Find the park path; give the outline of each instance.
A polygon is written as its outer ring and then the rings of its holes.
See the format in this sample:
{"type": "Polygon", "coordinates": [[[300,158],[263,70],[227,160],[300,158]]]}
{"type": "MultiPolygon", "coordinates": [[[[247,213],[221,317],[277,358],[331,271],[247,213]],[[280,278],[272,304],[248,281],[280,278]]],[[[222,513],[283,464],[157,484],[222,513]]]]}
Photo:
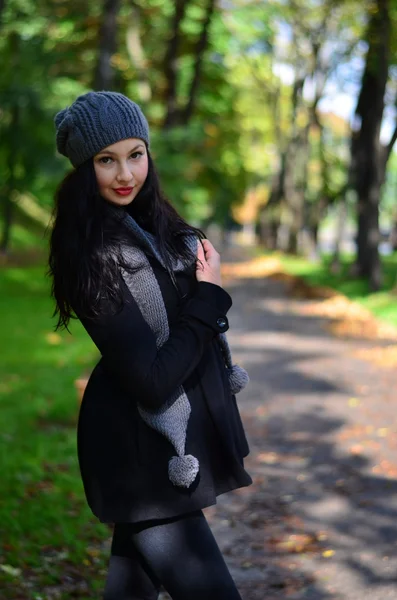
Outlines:
{"type": "MultiPolygon", "coordinates": [[[[204,510],[244,599],[245,600],[327,600],[378,600],[397,599],[397,422],[396,373],[357,357],[357,351],[374,346],[374,341],[335,338],[327,330],[327,319],[307,315],[307,301],[288,296],[285,282],[267,277],[248,277],[225,278],[223,284],[233,298],[228,336],[233,350],[233,358],[248,370],[251,380],[247,388],[237,396],[251,449],[245,465],[255,481],[252,486],[219,497],[217,506],[204,510]]],[[[245,259],[243,250],[231,248],[222,253],[223,264],[245,259]]]]}

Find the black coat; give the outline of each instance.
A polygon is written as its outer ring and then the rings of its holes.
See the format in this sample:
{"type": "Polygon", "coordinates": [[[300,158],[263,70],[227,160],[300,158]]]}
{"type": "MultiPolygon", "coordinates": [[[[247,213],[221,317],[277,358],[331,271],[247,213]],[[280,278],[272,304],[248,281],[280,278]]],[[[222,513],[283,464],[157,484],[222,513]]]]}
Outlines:
{"type": "Polygon", "coordinates": [[[93,513],[103,522],[134,522],[142,520],[174,516],[216,504],[216,495],[251,484],[252,480],[243,467],[243,458],[249,451],[235,398],[231,393],[224,360],[215,336],[229,327],[226,315],[233,302],[229,294],[220,286],[206,282],[197,282],[194,269],[174,273],[179,287],[186,298],[180,299],[166,270],[155,258],[149,257],[150,262],[162,293],[170,327],[169,339],[158,351],[154,336],[127,287],[121,279],[125,306],[119,314],[93,319],[79,318],[102,355],[91,375],[84,394],[78,421],[78,458],[87,501],[93,513]],[[201,471],[189,489],[174,486],[168,479],[168,460],[177,453],[163,436],[146,425],[137,412],[137,403],[150,408],[159,407],[172,391],[182,383],[192,408],[187,430],[186,453],[198,457],[201,471]]]}

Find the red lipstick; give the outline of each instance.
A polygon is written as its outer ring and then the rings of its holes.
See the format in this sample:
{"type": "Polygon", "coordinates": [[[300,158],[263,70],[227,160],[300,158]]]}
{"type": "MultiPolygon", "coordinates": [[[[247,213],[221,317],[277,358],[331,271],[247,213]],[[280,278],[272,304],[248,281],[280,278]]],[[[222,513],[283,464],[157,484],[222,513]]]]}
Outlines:
{"type": "Polygon", "coordinates": [[[118,188],[115,188],[114,191],[118,194],[124,196],[130,194],[133,189],[133,187],[122,187],[118,188]]]}

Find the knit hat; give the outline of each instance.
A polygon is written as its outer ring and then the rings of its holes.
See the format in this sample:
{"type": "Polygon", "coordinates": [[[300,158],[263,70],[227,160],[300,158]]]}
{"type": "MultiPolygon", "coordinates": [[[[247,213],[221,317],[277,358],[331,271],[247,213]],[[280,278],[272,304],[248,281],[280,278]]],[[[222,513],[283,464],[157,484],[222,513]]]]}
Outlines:
{"type": "Polygon", "coordinates": [[[149,128],[146,118],[138,105],[122,94],[114,92],[101,91],[99,92],[89,92],[78,97],[71,106],[64,109],[57,113],[54,120],[56,128],[56,143],[58,152],[69,158],[75,168],[107,146],[127,138],[141,138],[149,147],[149,128]]]}

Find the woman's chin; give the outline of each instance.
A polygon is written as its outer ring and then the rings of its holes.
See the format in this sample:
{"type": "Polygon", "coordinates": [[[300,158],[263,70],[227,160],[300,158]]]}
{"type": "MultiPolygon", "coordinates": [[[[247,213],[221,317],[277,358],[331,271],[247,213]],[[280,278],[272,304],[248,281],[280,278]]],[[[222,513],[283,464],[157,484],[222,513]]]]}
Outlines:
{"type": "Polygon", "coordinates": [[[135,194],[130,194],[132,195],[121,197],[119,197],[109,196],[105,198],[107,201],[113,204],[120,206],[126,206],[130,204],[133,200],[135,196],[135,194]]]}

